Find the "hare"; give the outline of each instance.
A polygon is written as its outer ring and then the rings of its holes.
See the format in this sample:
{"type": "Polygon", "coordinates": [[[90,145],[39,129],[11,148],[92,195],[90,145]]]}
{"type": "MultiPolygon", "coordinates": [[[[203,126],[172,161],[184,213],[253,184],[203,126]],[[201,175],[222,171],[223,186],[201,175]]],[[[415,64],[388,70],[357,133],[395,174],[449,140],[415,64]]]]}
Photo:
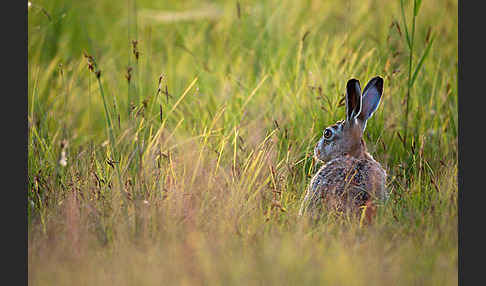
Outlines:
{"type": "Polygon", "coordinates": [[[347,82],[346,91],[346,119],[338,122],[324,130],[323,135],[314,148],[314,156],[316,160],[326,162],[315,175],[312,179],[302,202],[299,215],[309,212],[314,216],[323,208],[332,208],[339,211],[354,211],[358,215],[360,209],[366,210],[366,217],[369,221],[376,208],[374,202],[387,200],[389,194],[385,188],[386,172],[381,166],[367,151],[363,136],[367,121],[373,114],[379,105],[383,90],[383,78],[376,76],[370,80],[364,89],[362,95],[359,80],[351,79],[347,82]]]}

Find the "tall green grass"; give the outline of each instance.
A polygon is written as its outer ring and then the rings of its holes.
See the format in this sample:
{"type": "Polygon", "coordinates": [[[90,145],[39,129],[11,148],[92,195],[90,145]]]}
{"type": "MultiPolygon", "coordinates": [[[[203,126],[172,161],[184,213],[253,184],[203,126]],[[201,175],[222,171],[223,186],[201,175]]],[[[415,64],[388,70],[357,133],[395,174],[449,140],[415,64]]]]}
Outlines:
{"type": "Polygon", "coordinates": [[[33,284],[188,284],[212,284],[437,285],[457,285],[457,1],[172,1],[50,1],[33,1],[28,11],[29,107],[28,195],[29,281],[33,284]],[[386,80],[381,105],[368,124],[365,137],[370,152],[387,169],[391,199],[379,208],[375,222],[370,226],[329,213],[316,223],[297,216],[306,187],[318,167],[311,153],[324,127],[344,117],[343,95],[346,81],[353,76],[363,84],[377,74],[386,80]],[[84,52],[95,59],[97,67],[90,71],[84,52]]]}

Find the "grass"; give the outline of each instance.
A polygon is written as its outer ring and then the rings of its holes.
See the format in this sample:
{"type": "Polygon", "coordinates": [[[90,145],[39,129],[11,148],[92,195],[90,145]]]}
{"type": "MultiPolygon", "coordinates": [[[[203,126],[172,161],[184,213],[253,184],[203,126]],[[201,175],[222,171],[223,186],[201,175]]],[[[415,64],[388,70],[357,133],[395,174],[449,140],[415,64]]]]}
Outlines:
{"type": "Polygon", "coordinates": [[[456,285],[458,272],[457,191],[457,1],[187,1],[50,1],[32,1],[28,13],[28,122],[28,280],[34,285],[97,285],[101,284],[144,285],[318,284],[323,285],[456,285]],[[376,74],[385,79],[383,102],[368,124],[365,139],[373,156],[387,169],[391,199],[379,208],[375,222],[369,226],[328,212],[316,223],[297,216],[308,182],[319,166],[312,159],[312,149],[326,126],[344,117],[344,106],[340,104],[347,79],[356,77],[364,84],[376,74]]]}

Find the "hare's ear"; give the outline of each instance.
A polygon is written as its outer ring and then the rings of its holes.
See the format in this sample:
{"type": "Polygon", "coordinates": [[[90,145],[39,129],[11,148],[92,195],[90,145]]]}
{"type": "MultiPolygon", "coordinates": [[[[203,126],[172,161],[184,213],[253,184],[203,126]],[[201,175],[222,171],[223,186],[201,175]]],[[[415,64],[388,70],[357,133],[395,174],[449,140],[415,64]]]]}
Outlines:
{"type": "Polygon", "coordinates": [[[383,80],[380,76],[376,76],[369,81],[365,87],[363,91],[362,100],[362,107],[361,112],[358,117],[358,120],[362,126],[363,132],[365,128],[367,120],[371,117],[379,105],[381,98],[383,90],[383,80]]]}
{"type": "Polygon", "coordinates": [[[361,90],[359,81],[355,79],[351,79],[347,82],[346,91],[346,121],[350,124],[354,124],[356,117],[360,114],[361,108],[361,101],[362,103],[361,94],[361,90]]]}

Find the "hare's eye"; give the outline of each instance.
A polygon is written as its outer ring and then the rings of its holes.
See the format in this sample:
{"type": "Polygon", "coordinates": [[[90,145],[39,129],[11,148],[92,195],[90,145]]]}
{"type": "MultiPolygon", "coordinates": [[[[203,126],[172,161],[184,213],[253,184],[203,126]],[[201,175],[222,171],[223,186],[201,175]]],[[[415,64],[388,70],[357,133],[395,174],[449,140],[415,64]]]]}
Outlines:
{"type": "Polygon", "coordinates": [[[329,139],[332,137],[333,133],[331,129],[327,128],[328,129],[325,129],[323,134],[324,138],[329,139]]]}

